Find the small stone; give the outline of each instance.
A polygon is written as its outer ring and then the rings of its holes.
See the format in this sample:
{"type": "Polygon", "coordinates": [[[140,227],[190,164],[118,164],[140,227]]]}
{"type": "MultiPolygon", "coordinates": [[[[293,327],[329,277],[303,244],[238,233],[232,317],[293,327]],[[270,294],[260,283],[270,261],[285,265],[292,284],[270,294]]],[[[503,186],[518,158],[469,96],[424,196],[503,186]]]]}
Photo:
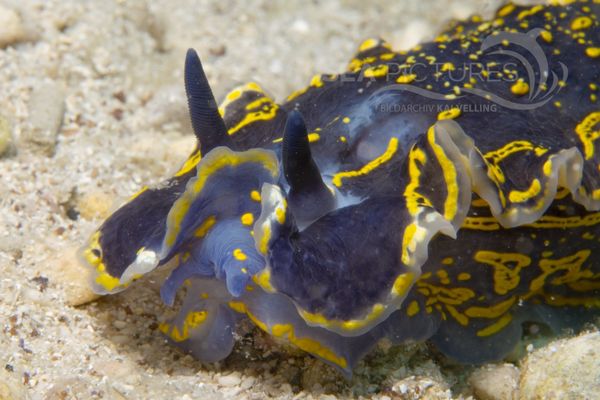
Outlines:
{"type": "Polygon", "coordinates": [[[246,390],[252,387],[254,384],[256,380],[254,377],[250,376],[243,379],[241,386],[240,385],[241,390],[246,390]]]}
{"type": "Polygon", "coordinates": [[[117,329],[121,330],[125,328],[129,325],[126,321],[119,320],[115,320],[114,322],[113,320],[113,326],[117,329]]]}
{"type": "Polygon", "coordinates": [[[526,400],[531,399],[596,399],[600,391],[600,339],[600,332],[590,332],[574,338],[565,339],[554,342],[529,354],[525,360],[521,369],[521,376],[520,399],[526,400]]]}
{"type": "Polygon", "coordinates": [[[241,378],[235,373],[232,374],[224,376],[220,376],[218,379],[218,384],[222,386],[229,387],[233,387],[239,385],[241,382],[241,378]]]}
{"type": "Polygon", "coordinates": [[[77,205],[77,209],[79,212],[81,217],[85,219],[90,220],[97,218],[100,219],[104,219],[109,216],[113,202],[113,198],[106,193],[101,191],[92,191],[81,196],[78,200],[77,205]]]}
{"type": "Polygon", "coordinates": [[[451,398],[447,382],[439,381],[435,381],[423,376],[410,376],[399,381],[395,382],[391,385],[391,392],[396,394],[401,398],[420,398],[432,400],[446,400],[451,398]]]}
{"type": "Polygon", "coordinates": [[[8,150],[10,146],[12,137],[11,136],[11,130],[10,125],[7,119],[1,116],[0,117],[0,157],[4,155],[8,150]]]}
{"type": "Polygon", "coordinates": [[[43,269],[38,272],[47,276],[51,284],[56,284],[60,286],[64,295],[65,304],[75,306],[87,303],[96,299],[100,296],[92,291],[89,282],[89,272],[81,263],[77,255],[78,249],[74,248],[67,248],[62,250],[52,259],[43,265],[43,269]]]}
{"type": "Polygon", "coordinates": [[[54,154],[58,134],[62,121],[65,109],[65,95],[61,86],[53,81],[46,81],[35,85],[31,93],[28,107],[29,111],[29,123],[25,125],[20,140],[19,147],[26,148],[34,152],[50,156],[54,154]]]}
{"type": "Polygon", "coordinates": [[[469,378],[469,382],[477,398],[483,400],[515,400],[518,398],[519,378],[519,369],[511,364],[505,364],[501,365],[487,365],[473,372],[469,378]]]}
{"type": "Polygon", "coordinates": [[[8,46],[24,40],[26,37],[26,32],[20,15],[15,11],[0,4],[0,48],[4,48],[8,46]]]}

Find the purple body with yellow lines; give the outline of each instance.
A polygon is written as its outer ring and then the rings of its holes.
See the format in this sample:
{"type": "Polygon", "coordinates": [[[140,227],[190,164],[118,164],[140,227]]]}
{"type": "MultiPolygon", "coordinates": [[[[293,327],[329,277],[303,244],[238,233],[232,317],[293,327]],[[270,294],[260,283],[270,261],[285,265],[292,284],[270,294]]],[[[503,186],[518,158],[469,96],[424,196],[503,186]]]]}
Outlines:
{"type": "Polygon", "coordinates": [[[593,1],[564,1],[569,4],[527,7],[505,5],[490,22],[475,17],[451,27],[432,42],[395,53],[384,40],[366,40],[344,74],[315,76],[308,87],[291,94],[285,103],[277,104],[254,82],[233,90],[218,108],[195,51],[189,50],[185,63],[185,83],[197,146],[175,176],[157,188],[145,188],[104,222],[81,252],[90,267],[94,289],[101,293],[118,293],[144,274],[168,262],[174,267],[160,290],[164,303],[173,306],[178,289],[187,292],[177,317],[160,325],[160,330],[174,343],[204,362],[223,360],[233,349],[236,324],[247,318],[264,331],[310,353],[349,375],[353,367],[381,338],[397,343],[430,340],[441,352],[461,362],[474,363],[498,360],[513,350],[521,336],[523,323],[542,323],[557,332],[566,327],[577,329],[597,318],[600,305],[600,107],[597,97],[600,85],[600,3],[593,1]]]}

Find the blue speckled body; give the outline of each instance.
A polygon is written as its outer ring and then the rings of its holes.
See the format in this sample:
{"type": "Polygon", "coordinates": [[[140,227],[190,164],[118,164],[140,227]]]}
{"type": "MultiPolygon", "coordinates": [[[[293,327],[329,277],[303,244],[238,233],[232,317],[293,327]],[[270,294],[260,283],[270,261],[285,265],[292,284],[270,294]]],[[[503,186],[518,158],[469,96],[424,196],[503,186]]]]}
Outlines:
{"type": "Polygon", "coordinates": [[[303,349],[346,372],[382,337],[398,342],[429,339],[444,353],[463,362],[496,361],[512,350],[522,333],[522,322],[540,322],[554,329],[577,327],[595,317],[600,306],[600,180],[599,169],[600,108],[596,100],[600,81],[600,3],[582,1],[562,6],[502,7],[491,22],[475,18],[457,24],[431,42],[405,52],[393,52],[387,42],[371,39],[364,42],[345,74],[315,76],[308,87],[291,95],[283,105],[276,104],[254,82],[230,92],[216,113],[199,63],[188,53],[186,88],[199,145],[175,177],[161,187],[144,190],[103,224],[82,254],[95,271],[94,286],[101,292],[117,292],[145,273],[173,259],[177,265],[160,291],[164,301],[172,305],[179,286],[187,285],[187,296],[179,316],[160,328],[172,340],[204,361],[216,361],[228,355],[233,345],[232,330],[239,318],[248,318],[263,330],[303,349]]]}

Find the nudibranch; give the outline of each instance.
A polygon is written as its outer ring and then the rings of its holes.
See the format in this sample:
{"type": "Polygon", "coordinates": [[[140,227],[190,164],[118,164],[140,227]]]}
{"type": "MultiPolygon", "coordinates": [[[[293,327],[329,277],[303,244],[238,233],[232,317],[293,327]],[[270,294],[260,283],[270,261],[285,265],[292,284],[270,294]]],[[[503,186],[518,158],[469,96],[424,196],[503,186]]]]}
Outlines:
{"type": "Polygon", "coordinates": [[[218,107],[196,52],[189,49],[185,62],[185,85],[197,146],[174,176],[156,188],[144,188],[104,222],[82,250],[82,257],[90,268],[94,290],[104,294],[119,292],[143,275],[168,262],[174,267],[159,292],[164,302],[173,307],[178,289],[186,293],[178,315],[158,327],[170,341],[204,362],[215,362],[228,356],[234,344],[233,334],[241,319],[249,320],[262,330],[317,357],[350,375],[353,367],[379,340],[386,338],[395,343],[428,340],[444,354],[463,363],[478,363],[501,359],[515,347],[527,322],[542,324],[555,331],[567,327],[578,328],[598,317],[600,306],[600,52],[600,1],[563,1],[559,4],[526,7],[506,4],[487,22],[476,16],[450,27],[433,41],[406,51],[395,51],[382,39],[365,40],[343,74],[314,76],[309,86],[290,95],[285,102],[277,103],[255,82],[234,89],[218,107]]]}

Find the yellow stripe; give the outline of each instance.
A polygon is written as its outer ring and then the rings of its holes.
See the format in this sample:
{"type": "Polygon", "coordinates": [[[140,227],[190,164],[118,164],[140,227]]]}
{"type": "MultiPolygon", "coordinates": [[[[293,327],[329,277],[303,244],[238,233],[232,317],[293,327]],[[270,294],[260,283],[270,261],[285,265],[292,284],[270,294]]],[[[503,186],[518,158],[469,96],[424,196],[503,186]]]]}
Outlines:
{"type": "Polygon", "coordinates": [[[187,188],[185,193],[175,202],[168,216],[167,222],[169,229],[165,237],[165,242],[167,246],[171,247],[174,243],[180,231],[182,222],[192,203],[202,191],[206,183],[211,176],[221,170],[227,167],[236,167],[241,164],[248,163],[255,163],[260,164],[275,177],[278,175],[279,171],[276,158],[272,156],[270,152],[258,149],[253,149],[243,152],[237,153],[227,149],[222,149],[219,157],[205,158],[203,163],[199,166],[195,181],[192,186],[187,188]]]}
{"type": "Polygon", "coordinates": [[[536,196],[540,193],[541,189],[541,185],[539,179],[534,179],[531,184],[529,188],[523,191],[514,190],[509,193],[509,200],[514,203],[523,203],[536,196]]]}
{"type": "Polygon", "coordinates": [[[396,152],[398,148],[398,139],[394,137],[389,140],[388,146],[386,150],[383,154],[362,167],[360,170],[354,171],[348,171],[340,172],[334,175],[332,179],[332,183],[337,187],[341,187],[342,183],[342,179],[349,178],[366,175],[374,170],[391,159],[396,152]]]}
{"type": "Polygon", "coordinates": [[[428,140],[442,168],[447,190],[447,195],[444,206],[444,217],[449,221],[453,220],[456,215],[458,206],[458,200],[459,190],[457,182],[457,173],[454,164],[447,156],[443,149],[435,140],[435,131],[434,126],[430,126],[428,133],[428,140]]]}
{"type": "Polygon", "coordinates": [[[581,141],[583,145],[584,149],[584,154],[586,161],[592,158],[594,154],[595,150],[594,141],[600,137],[600,130],[598,129],[594,130],[593,128],[600,122],[600,112],[592,112],[584,118],[584,120],[576,126],[575,130],[581,141]]]}
{"type": "Polygon", "coordinates": [[[498,321],[491,325],[476,332],[477,336],[484,337],[490,336],[500,331],[508,325],[512,320],[512,315],[508,314],[504,314],[498,321]]]}
{"type": "Polygon", "coordinates": [[[424,165],[426,162],[426,155],[419,147],[413,147],[409,154],[409,163],[408,170],[409,168],[410,183],[405,187],[404,196],[406,200],[406,206],[410,214],[414,216],[418,211],[420,206],[431,206],[430,201],[416,191],[420,185],[420,180],[421,172],[417,163],[418,162],[424,165]]]}

